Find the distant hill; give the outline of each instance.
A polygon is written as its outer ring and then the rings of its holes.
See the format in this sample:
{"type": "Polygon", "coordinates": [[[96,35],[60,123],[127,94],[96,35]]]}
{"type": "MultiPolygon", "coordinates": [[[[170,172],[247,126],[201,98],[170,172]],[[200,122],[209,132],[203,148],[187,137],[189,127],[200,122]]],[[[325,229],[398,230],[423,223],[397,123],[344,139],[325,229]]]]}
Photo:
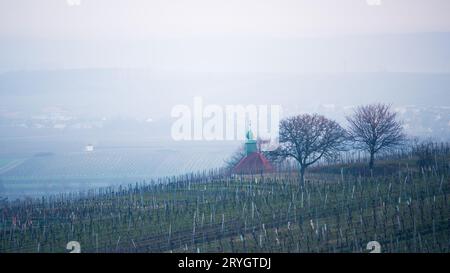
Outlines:
{"type": "Polygon", "coordinates": [[[435,122],[439,122],[439,128],[446,127],[448,133],[448,112],[450,88],[450,74],[395,73],[391,72],[367,73],[311,74],[231,73],[226,74],[184,73],[156,73],[149,70],[131,69],[90,69],[84,70],[24,71],[5,73],[0,75],[0,120],[18,116],[25,118],[42,114],[43,109],[56,108],[63,109],[67,114],[79,119],[92,118],[99,120],[103,117],[114,118],[133,118],[171,121],[170,112],[173,106],[180,104],[192,105],[194,96],[203,96],[204,104],[281,104],[286,115],[302,112],[323,111],[334,118],[340,118],[341,114],[322,107],[348,109],[354,106],[374,102],[392,103],[396,108],[408,110],[402,112],[420,131],[425,132],[430,128],[435,131],[435,122]],[[431,111],[431,118],[427,113],[431,111]]]}

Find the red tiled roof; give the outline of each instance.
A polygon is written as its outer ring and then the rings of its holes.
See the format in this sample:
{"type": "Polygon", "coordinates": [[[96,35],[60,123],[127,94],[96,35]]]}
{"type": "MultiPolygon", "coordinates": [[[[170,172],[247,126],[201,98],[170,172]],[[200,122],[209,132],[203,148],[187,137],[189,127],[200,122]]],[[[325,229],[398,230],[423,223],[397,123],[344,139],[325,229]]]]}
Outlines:
{"type": "Polygon", "coordinates": [[[239,174],[255,174],[263,172],[271,172],[273,171],[273,167],[270,163],[264,156],[264,155],[258,152],[255,152],[245,157],[233,168],[233,172],[239,174]]]}

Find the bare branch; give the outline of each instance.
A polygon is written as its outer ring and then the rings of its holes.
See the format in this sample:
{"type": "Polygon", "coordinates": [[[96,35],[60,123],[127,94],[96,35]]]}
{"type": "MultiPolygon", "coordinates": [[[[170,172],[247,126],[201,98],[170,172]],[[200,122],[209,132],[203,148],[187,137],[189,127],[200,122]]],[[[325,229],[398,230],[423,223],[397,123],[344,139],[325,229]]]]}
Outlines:
{"type": "Polygon", "coordinates": [[[315,114],[311,115],[306,114],[288,118],[281,121],[280,126],[280,146],[276,151],[277,155],[283,157],[291,157],[297,160],[300,166],[301,178],[302,184],[306,168],[323,158],[331,158],[344,149],[345,131],[337,122],[328,119],[323,116],[315,114]]]}
{"type": "Polygon", "coordinates": [[[357,108],[352,116],[346,118],[349,123],[348,135],[350,140],[354,142],[355,148],[367,151],[371,156],[369,167],[373,169],[375,154],[382,151],[388,151],[404,143],[406,136],[403,131],[403,126],[401,122],[397,120],[397,113],[391,110],[391,106],[384,104],[374,104],[357,108]]]}

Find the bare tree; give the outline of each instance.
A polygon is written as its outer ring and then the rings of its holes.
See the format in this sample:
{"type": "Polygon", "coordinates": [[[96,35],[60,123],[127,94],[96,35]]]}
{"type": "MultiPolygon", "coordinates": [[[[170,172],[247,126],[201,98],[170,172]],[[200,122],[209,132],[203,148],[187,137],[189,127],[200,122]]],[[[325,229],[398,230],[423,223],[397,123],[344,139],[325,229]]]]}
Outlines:
{"type": "Polygon", "coordinates": [[[348,132],[349,136],[349,139],[355,143],[355,148],[366,151],[370,154],[369,168],[373,171],[375,156],[378,152],[390,150],[404,143],[406,136],[403,131],[403,123],[397,120],[397,113],[391,110],[391,106],[384,104],[371,104],[373,105],[362,106],[357,108],[352,116],[347,117],[349,124],[348,132]]]}
{"type": "Polygon", "coordinates": [[[280,126],[279,148],[275,152],[280,156],[286,158],[293,158],[299,163],[300,181],[304,185],[304,177],[306,169],[311,165],[323,158],[334,158],[338,153],[344,149],[345,131],[337,122],[328,119],[323,116],[315,114],[313,115],[306,114],[288,118],[281,121],[280,126]]]}

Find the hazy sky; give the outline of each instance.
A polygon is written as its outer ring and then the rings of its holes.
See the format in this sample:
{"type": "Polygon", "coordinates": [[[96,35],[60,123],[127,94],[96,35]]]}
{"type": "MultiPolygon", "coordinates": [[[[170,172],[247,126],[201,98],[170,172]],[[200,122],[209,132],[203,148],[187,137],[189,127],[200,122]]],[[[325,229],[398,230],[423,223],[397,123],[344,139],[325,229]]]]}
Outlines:
{"type": "Polygon", "coordinates": [[[177,37],[187,35],[240,35],[297,36],[313,36],[327,34],[397,32],[443,32],[450,31],[450,20],[448,15],[450,10],[450,0],[379,0],[381,5],[369,5],[378,0],[38,0],[0,0],[0,33],[1,37],[67,39],[119,39],[134,38],[139,39],[157,37],[177,37]],[[80,5],[69,5],[79,1],[80,5]]]}
{"type": "Polygon", "coordinates": [[[382,70],[414,72],[450,72],[449,52],[450,42],[450,0],[444,0],[0,0],[0,73],[13,70],[87,68],[131,68],[141,67],[159,70],[171,70],[219,72],[229,71],[266,72],[296,72],[375,71],[382,70]],[[423,34],[432,33],[429,37],[423,34]]]}

